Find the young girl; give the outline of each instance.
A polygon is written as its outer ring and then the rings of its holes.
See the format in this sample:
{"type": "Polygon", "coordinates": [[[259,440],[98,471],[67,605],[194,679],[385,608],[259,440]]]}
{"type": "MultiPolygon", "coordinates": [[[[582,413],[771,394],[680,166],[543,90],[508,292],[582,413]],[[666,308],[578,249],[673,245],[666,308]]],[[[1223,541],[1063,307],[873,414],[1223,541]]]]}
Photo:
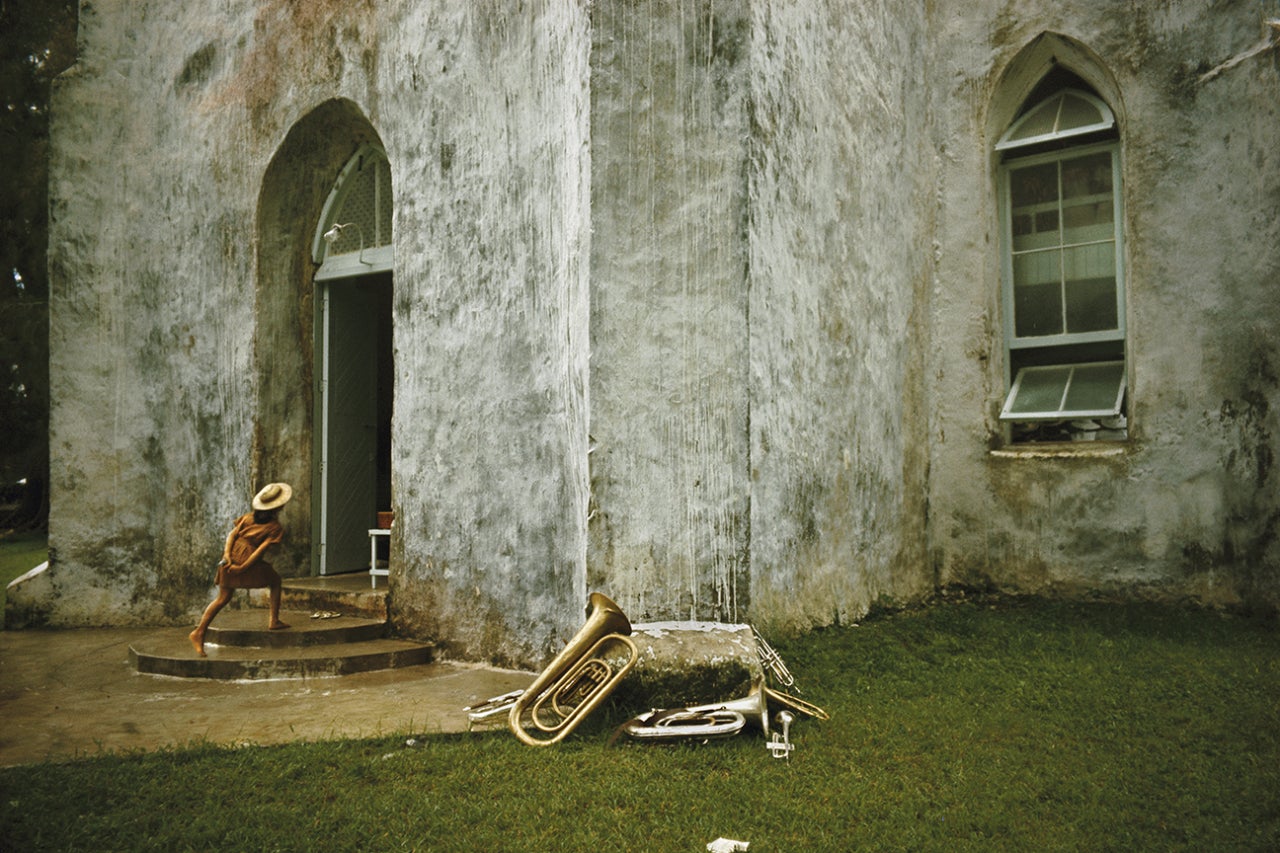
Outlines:
{"type": "Polygon", "coordinates": [[[269,630],[277,630],[290,627],[279,619],[281,592],[281,577],[263,557],[265,550],[283,539],[283,530],[277,519],[279,512],[291,498],[293,489],[286,483],[272,483],[263,488],[252,500],[253,512],[239,517],[226,540],[222,557],[217,569],[216,582],[220,591],[204,612],[199,625],[188,636],[199,656],[205,656],[204,639],[207,628],[217,614],[231,599],[235,589],[270,587],[269,630]]]}

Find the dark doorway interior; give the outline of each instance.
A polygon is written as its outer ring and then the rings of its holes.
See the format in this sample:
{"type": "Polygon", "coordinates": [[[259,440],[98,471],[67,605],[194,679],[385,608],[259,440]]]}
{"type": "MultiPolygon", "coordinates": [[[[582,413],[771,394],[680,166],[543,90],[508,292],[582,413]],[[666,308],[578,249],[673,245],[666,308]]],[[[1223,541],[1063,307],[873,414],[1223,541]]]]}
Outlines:
{"type": "MultiPolygon", "coordinates": [[[[391,509],[391,428],[394,380],[392,344],[392,274],[381,273],[359,277],[336,279],[319,283],[320,308],[317,362],[320,366],[318,474],[320,483],[318,574],[329,575],[369,569],[369,529],[376,525],[376,512],[391,509]]],[[[385,536],[379,542],[385,552],[385,536]]]]}

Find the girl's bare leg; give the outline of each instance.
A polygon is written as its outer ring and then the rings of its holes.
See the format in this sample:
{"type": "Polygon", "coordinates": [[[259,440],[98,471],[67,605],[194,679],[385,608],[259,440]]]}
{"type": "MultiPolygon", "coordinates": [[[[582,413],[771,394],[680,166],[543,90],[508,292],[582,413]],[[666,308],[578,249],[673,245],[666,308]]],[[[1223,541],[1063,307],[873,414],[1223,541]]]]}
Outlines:
{"type": "Polygon", "coordinates": [[[282,593],[282,586],[281,581],[277,579],[270,587],[270,613],[269,630],[278,630],[288,628],[288,624],[284,623],[279,619],[279,615],[282,593]]]}
{"type": "Polygon", "coordinates": [[[217,614],[232,599],[233,589],[226,587],[220,587],[217,595],[204,612],[198,627],[189,634],[189,638],[196,652],[201,656],[206,656],[204,648],[204,636],[209,625],[217,614]]]}

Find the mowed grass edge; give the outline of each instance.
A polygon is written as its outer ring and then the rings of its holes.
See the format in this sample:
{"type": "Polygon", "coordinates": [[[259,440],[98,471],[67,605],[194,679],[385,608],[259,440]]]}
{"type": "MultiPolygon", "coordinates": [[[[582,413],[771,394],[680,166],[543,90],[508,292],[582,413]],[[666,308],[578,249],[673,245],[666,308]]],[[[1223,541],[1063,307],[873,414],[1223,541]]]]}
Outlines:
{"type": "Polygon", "coordinates": [[[622,709],[556,748],[529,749],[502,730],[455,736],[419,736],[234,749],[208,746],[0,770],[0,846],[4,849],[121,850],[376,850],[697,851],[719,836],[750,841],[751,851],[932,850],[1264,850],[1280,846],[1280,680],[1275,621],[1157,606],[966,601],[907,611],[775,642],[807,698],[831,712],[830,722],[802,720],[792,728],[797,748],[790,762],[772,759],[758,733],[702,746],[608,745],[612,724],[638,709],[622,709]]]}
{"type": "MultiPolygon", "coordinates": [[[[23,532],[9,534],[0,540],[0,614],[2,614],[7,601],[7,586],[11,582],[47,560],[47,536],[42,532],[23,532]]],[[[0,629],[4,621],[0,618],[0,629]]]]}

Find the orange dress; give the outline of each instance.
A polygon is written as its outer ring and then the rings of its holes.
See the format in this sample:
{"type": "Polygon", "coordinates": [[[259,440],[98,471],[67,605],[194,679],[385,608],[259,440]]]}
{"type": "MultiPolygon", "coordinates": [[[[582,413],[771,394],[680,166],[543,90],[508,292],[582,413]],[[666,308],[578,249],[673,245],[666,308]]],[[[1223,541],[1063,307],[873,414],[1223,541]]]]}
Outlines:
{"type": "Polygon", "coordinates": [[[279,581],[280,577],[271,564],[261,557],[252,564],[239,571],[232,570],[232,566],[242,565],[264,542],[271,546],[283,540],[283,529],[276,519],[262,524],[255,523],[252,511],[236,520],[230,549],[231,565],[223,563],[218,566],[215,582],[218,586],[230,588],[257,588],[268,587],[279,581]]]}

